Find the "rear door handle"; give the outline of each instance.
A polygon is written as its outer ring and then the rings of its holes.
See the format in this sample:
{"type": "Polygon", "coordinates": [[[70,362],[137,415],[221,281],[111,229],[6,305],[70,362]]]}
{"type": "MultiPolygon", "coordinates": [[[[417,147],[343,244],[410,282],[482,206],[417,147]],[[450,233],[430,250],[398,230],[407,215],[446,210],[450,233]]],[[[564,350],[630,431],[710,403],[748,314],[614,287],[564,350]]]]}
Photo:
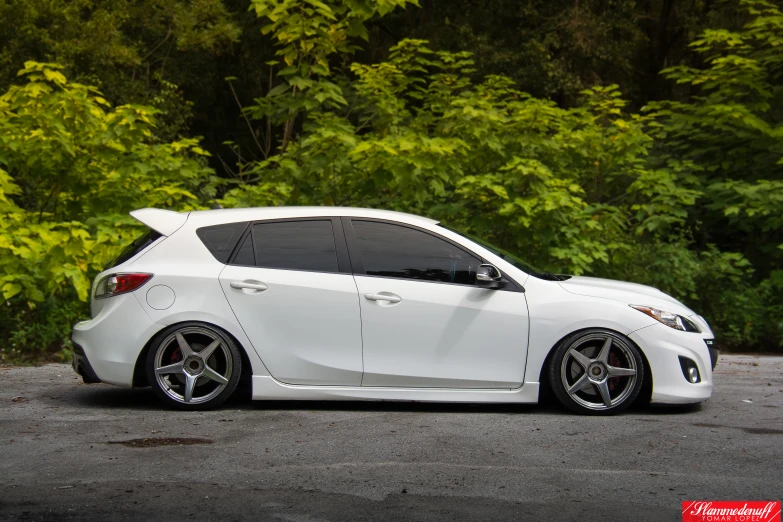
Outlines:
{"type": "Polygon", "coordinates": [[[393,294],[381,294],[367,293],[363,295],[367,300],[374,301],[386,301],[392,303],[398,303],[402,301],[401,297],[393,294]]]}
{"type": "Polygon", "coordinates": [[[266,284],[259,282],[237,281],[232,281],[230,284],[231,288],[242,290],[254,290],[260,292],[267,290],[268,286],[266,284]]]}

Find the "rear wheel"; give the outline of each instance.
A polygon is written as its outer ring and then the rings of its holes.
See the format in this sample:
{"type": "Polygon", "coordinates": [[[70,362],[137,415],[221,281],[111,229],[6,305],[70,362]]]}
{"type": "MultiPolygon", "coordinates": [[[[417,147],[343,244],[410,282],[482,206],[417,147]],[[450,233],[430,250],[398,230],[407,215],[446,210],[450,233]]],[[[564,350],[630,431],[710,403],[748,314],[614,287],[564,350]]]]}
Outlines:
{"type": "Polygon", "coordinates": [[[637,397],[644,381],[644,363],[638,348],[624,336],[611,331],[599,329],[592,329],[577,333],[565,339],[555,351],[549,369],[549,378],[554,394],[563,405],[577,413],[598,415],[615,414],[629,407],[637,397]]]}
{"type": "Polygon", "coordinates": [[[238,348],[228,335],[218,328],[201,323],[184,323],[167,328],[156,337],[147,355],[147,374],[148,380],[156,394],[164,403],[180,409],[197,410],[213,408],[221,404],[234,392],[241,374],[241,355],[238,348]]]}

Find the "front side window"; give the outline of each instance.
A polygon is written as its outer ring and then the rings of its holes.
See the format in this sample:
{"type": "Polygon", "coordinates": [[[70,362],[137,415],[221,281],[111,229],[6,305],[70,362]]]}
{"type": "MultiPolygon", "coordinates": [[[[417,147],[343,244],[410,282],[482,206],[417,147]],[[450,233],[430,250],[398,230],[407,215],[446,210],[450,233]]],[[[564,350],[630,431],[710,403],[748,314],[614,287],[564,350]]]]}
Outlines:
{"type": "Polygon", "coordinates": [[[255,224],[241,246],[232,264],[249,265],[265,268],[318,271],[323,272],[339,272],[332,224],[331,220],[309,220],[307,221],[295,221],[260,223],[255,224]]]}
{"type": "Polygon", "coordinates": [[[366,275],[400,278],[471,285],[475,284],[476,269],[481,263],[480,259],[450,243],[431,234],[404,226],[370,221],[352,220],[352,226],[366,275]]]}

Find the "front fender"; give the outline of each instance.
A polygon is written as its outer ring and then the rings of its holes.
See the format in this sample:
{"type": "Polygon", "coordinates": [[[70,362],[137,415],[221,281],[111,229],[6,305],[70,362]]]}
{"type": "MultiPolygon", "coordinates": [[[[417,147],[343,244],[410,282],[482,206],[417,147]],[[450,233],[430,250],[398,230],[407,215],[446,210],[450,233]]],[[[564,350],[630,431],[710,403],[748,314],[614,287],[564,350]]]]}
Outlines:
{"type": "Polygon", "coordinates": [[[611,299],[576,295],[566,291],[555,282],[542,280],[530,277],[526,284],[526,295],[528,302],[530,326],[529,343],[525,382],[540,382],[540,376],[548,355],[563,338],[577,331],[589,328],[602,328],[614,331],[626,336],[637,330],[659,323],[650,317],[633,309],[625,303],[611,299]]]}

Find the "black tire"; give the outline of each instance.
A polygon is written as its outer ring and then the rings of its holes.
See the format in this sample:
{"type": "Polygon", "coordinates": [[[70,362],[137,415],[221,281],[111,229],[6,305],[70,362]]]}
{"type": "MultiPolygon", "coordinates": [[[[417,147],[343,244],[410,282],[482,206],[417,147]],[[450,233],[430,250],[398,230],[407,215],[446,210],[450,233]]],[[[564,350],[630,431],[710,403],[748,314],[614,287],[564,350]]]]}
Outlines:
{"type": "Polygon", "coordinates": [[[169,407],[182,410],[208,410],[219,406],[233,394],[239,382],[242,371],[242,357],[239,348],[229,335],[218,327],[203,322],[187,322],[170,326],[159,333],[153,340],[147,353],[146,368],[147,380],[158,398],[169,407]],[[209,352],[205,361],[200,354],[205,351],[209,352]],[[185,340],[184,351],[180,337],[185,340]]]}
{"type": "Polygon", "coordinates": [[[586,415],[613,415],[627,409],[637,398],[645,380],[645,366],[643,357],[635,344],[626,337],[614,331],[596,328],[579,331],[565,338],[555,350],[548,368],[548,376],[552,391],[561,404],[575,413],[586,415]],[[608,341],[608,346],[605,356],[603,351],[608,341]]]}

